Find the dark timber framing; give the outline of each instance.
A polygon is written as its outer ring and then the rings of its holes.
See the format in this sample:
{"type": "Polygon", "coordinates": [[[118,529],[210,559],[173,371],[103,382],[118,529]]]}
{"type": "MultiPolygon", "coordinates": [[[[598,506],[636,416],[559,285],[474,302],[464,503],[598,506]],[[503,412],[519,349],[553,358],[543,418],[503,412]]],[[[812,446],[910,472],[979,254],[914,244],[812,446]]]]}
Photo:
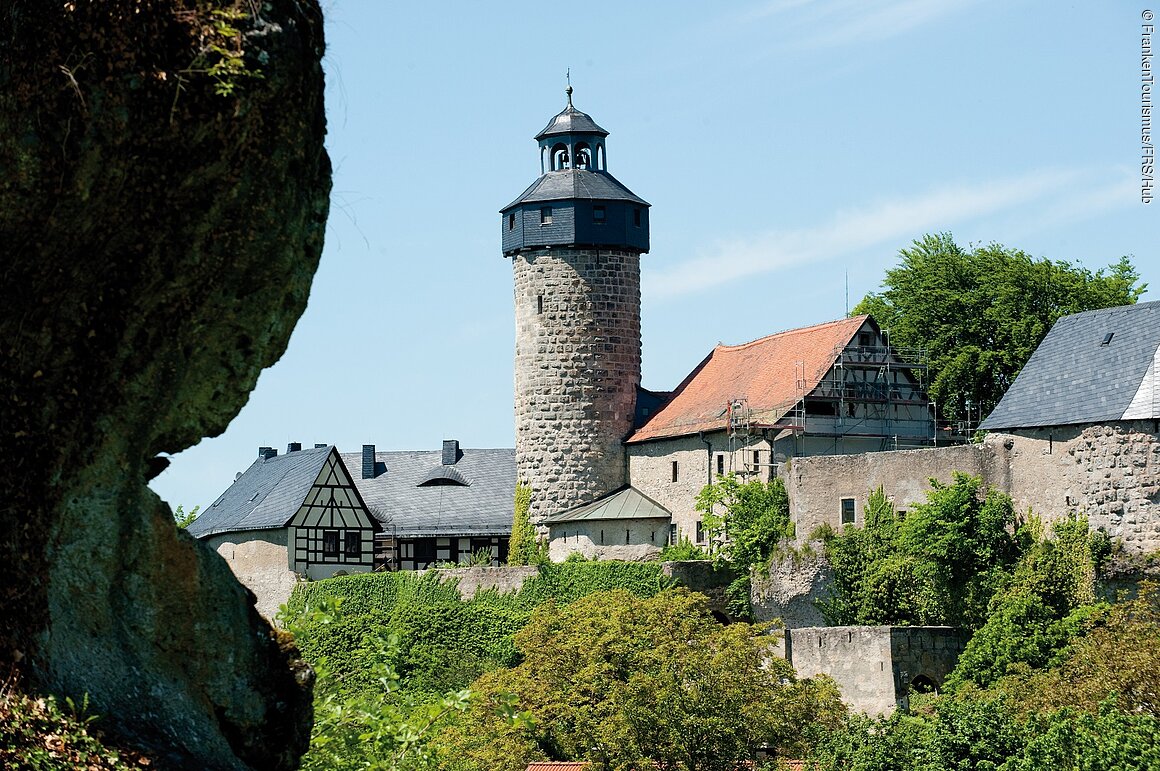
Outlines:
{"type": "Polygon", "coordinates": [[[372,570],[374,561],[374,536],[379,527],[376,520],[371,516],[355,484],[336,451],[332,451],[298,510],[289,522],[293,552],[291,556],[291,569],[301,573],[309,573],[310,565],[347,566],[353,571],[372,570]]]}

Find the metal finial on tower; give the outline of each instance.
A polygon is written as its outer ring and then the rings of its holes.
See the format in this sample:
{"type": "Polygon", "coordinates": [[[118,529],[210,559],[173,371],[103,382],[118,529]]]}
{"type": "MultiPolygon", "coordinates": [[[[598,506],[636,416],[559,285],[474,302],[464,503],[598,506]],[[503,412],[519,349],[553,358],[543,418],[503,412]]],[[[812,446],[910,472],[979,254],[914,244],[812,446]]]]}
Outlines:
{"type": "Polygon", "coordinates": [[[567,84],[566,93],[569,107],[572,107],[572,97],[573,89],[570,83],[570,68],[566,68],[566,76],[567,84]]]}

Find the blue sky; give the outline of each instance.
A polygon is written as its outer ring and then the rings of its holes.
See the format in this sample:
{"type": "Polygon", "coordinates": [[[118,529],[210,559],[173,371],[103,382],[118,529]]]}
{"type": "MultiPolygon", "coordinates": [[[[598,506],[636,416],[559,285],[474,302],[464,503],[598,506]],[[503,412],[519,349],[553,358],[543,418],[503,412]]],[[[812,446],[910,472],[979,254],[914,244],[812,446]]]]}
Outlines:
{"type": "Polygon", "coordinates": [[[955,0],[782,0],[778,2],[386,3],[369,0],[326,0],[328,147],[336,170],[326,246],[309,302],[283,360],[264,372],[248,404],[225,433],[179,454],[151,486],[172,505],[209,505],[253,459],[259,445],[334,443],[347,452],[372,442],[382,449],[436,449],[446,437],[470,447],[513,447],[512,372],[514,333],[510,263],[500,255],[500,210],[540,174],[535,135],[564,105],[565,70],[571,68],[575,104],[609,131],[608,170],[651,205],[652,252],[642,259],[643,385],[670,390],[718,342],[734,343],[844,316],[846,276],[851,306],[878,285],[900,249],[927,232],[950,230],[961,245],[993,242],[1096,270],[1128,254],[1153,289],[1143,299],[1160,299],[1160,203],[1140,203],[1140,48],[1141,2],[1062,3],[955,0]]]}

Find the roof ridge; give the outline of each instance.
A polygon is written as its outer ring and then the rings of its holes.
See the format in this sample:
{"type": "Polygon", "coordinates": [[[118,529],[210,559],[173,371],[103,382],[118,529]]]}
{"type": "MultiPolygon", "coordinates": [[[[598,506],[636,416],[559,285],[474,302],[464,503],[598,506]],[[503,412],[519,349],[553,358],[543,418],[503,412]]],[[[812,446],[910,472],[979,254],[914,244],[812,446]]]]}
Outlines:
{"type": "Polygon", "coordinates": [[[815,331],[827,327],[858,321],[859,325],[869,318],[869,314],[862,314],[841,319],[833,320],[803,327],[792,328],[775,332],[745,343],[730,345],[718,343],[715,349],[722,350],[739,350],[766,342],[773,338],[798,333],[815,331]]]}

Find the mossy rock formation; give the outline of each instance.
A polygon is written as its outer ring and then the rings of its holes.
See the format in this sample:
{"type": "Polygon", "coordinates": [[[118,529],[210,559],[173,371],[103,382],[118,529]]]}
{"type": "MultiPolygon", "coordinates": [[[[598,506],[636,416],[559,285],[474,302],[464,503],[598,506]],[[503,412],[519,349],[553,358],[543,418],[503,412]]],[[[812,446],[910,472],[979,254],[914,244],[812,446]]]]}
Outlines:
{"type": "Polygon", "coordinates": [[[31,687],[89,698],[105,729],[155,753],[162,768],[292,768],[308,744],[312,674],[290,642],[266,625],[220,558],[172,526],[171,511],[145,484],[165,466],[158,454],[175,452],[222,431],[243,405],[262,368],[278,360],[305,305],[322,247],[331,181],[324,137],[321,13],[315,0],[74,0],[14,0],[0,9],[0,534],[0,675],[14,667],[31,687]]]}

